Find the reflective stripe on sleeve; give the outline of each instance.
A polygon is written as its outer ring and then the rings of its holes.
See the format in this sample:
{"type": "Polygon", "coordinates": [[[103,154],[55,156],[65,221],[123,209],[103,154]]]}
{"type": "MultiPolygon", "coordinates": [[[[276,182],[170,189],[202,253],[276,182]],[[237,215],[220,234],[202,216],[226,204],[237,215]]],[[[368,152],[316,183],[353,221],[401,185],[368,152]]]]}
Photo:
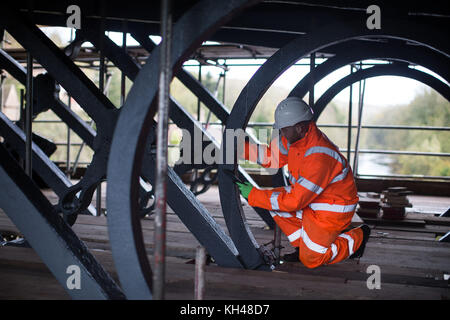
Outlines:
{"type": "Polygon", "coordinates": [[[331,185],[331,183],[335,183],[335,182],[343,180],[347,175],[349,171],[349,168],[347,167],[343,169],[341,173],[336,176],[330,183],[331,185]]]}
{"type": "Polygon", "coordinates": [[[276,211],[269,211],[272,217],[277,216],[285,218],[290,218],[294,216],[292,214],[288,212],[276,211]]]}
{"type": "Polygon", "coordinates": [[[288,193],[290,193],[292,190],[292,186],[284,186],[285,191],[288,193]]]}
{"type": "Polygon", "coordinates": [[[319,195],[323,190],[324,189],[317,185],[303,177],[299,177],[296,182],[305,188],[319,195]]]}
{"type": "Polygon", "coordinates": [[[347,175],[349,171],[345,158],[342,157],[339,153],[332,149],[326,147],[316,146],[317,147],[312,147],[306,151],[305,156],[306,157],[312,154],[317,153],[323,153],[328,155],[341,163],[344,168],[341,173],[338,174],[329,184],[334,183],[343,180],[347,175]]]}
{"type": "Polygon", "coordinates": [[[312,154],[317,153],[322,153],[326,154],[330,156],[341,163],[344,167],[345,166],[345,162],[342,158],[339,153],[332,149],[326,147],[316,146],[317,147],[312,147],[307,150],[304,156],[306,157],[312,154]]]}
{"type": "Polygon", "coordinates": [[[346,234],[341,234],[338,236],[346,239],[347,239],[348,243],[349,251],[349,255],[350,257],[353,253],[353,249],[354,241],[352,237],[346,234]]]}
{"type": "Polygon", "coordinates": [[[272,192],[272,194],[270,198],[270,202],[272,207],[272,210],[279,210],[278,199],[278,195],[279,197],[280,192],[272,192]]]}
{"type": "Polygon", "coordinates": [[[312,210],[317,211],[317,210],[324,211],[328,211],[342,213],[351,212],[355,210],[357,205],[358,204],[348,205],[339,205],[335,204],[319,203],[312,203],[309,205],[312,210]]]}

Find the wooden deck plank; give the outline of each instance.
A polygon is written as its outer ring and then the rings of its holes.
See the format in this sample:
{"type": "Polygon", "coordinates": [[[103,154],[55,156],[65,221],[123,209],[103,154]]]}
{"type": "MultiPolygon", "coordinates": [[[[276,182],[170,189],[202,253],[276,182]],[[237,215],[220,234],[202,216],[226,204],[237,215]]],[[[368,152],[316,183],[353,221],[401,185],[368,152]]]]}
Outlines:
{"type": "MultiPolygon", "coordinates": [[[[366,285],[367,275],[360,272],[346,273],[342,277],[343,271],[337,265],[318,268],[314,273],[309,269],[303,268],[304,273],[283,271],[271,272],[225,268],[214,266],[206,266],[206,299],[281,299],[285,300],[298,299],[449,299],[449,288],[429,285],[425,278],[414,281],[414,276],[399,278],[384,276],[381,290],[369,290],[366,285]],[[336,269],[334,274],[330,270],[336,269]]],[[[61,291],[51,279],[51,275],[32,249],[5,247],[0,258],[0,269],[6,282],[0,282],[0,299],[6,299],[13,297],[17,299],[29,298],[41,292],[39,299],[62,299],[67,298],[67,294],[61,291]],[[14,278],[18,282],[8,281],[5,277],[14,278]]],[[[167,299],[193,299],[194,265],[168,261],[167,266],[167,280],[166,285],[167,299]]],[[[113,269],[111,253],[107,251],[93,251],[94,255],[113,277],[117,279],[113,269]]],[[[346,265],[356,265],[356,263],[350,262],[346,265]]]]}
{"type": "MultiPolygon", "coordinates": [[[[206,267],[206,299],[273,299],[277,300],[308,299],[450,299],[448,283],[444,278],[444,274],[450,274],[450,244],[435,241],[435,237],[446,230],[447,222],[431,214],[423,213],[408,218],[423,221],[418,224],[372,224],[372,234],[367,246],[364,257],[358,260],[347,260],[335,265],[325,266],[310,270],[299,263],[286,263],[280,266],[273,272],[223,268],[213,264],[206,267]],[[369,265],[378,265],[382,273],[382,290],[369,290],[366,285],[368,275],[366,271],[369,265]]],[[[66,299],[70,298],[32,249],[12,247],[0,247],[0,299],[66,299]]],[[[198,242],[176,215],[169,210],[167,217],[167,279],[166,290],[168,299],[193,299],[194,265],[185,263],[194,257],[198,242]]],[[[73,229],[105,268],[118,281],[110,249],[107,221],[105,216],[97,217],[80,215],[73,229]]],[[[266,228],[264,223],[248,205],[244,204],[248,223],[257,241],[261,244],[270,242],[273,238],[273,231],[266,228]]],[[[145,246],[151,262],[152,261],[153,245],[153,217],[141,220],[145,246]]],[[[209,196],[204,203],[208,210],[217,222],[227,231],[218,201],[209,196]]],[[[0,231],[21,234],[7,216],[0,211],[0,231]]],[[[283,234],[282,238],[283,254],[293,251],[287,239],[283,234]]]]}

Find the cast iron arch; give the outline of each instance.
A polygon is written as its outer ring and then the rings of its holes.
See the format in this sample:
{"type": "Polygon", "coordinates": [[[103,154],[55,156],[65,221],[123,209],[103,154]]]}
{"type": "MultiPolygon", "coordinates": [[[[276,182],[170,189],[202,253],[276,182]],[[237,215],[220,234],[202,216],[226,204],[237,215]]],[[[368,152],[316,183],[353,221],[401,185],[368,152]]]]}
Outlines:
{"type": "Polygon", "coordinates": [[[315,104],[315,110],[314,119],[316,121],[331,100],[340,92],[347,87],[354,83],[368,78],[380,76],[385,76],[389,75],[394,76],[401,76],[416,80],[427,85],[435,90],[448,100],[450,99],[450,87],[438,79],[422,71],[410,68],[407,65],[395,63],[393,64],[381,65],[359,70],[345,77],[338,81],[333,85],[319,98],[315,104]]]}
{"type": "Polygon", "coordinates": [[[422,66],[434,72],[442,77],[448,82],[450,82],[449,68],[443,68],[441,67],[450,61],[442,55],[428,48],[421,46],[401,45],[397,43],[383,43],[361,42],[357,44],[347,42],[334,47],[336,50],[336,55],[328,59],[324,62],[316,66],[314,70],[305,75],[291,91],[288,96],[295,96],[303,98],[307,93],[311,85],[311,77],[314,77],[314,85],[334,71],[351,63],[364,60],[373,59],[387,59],[403,61],[422,66]]]}

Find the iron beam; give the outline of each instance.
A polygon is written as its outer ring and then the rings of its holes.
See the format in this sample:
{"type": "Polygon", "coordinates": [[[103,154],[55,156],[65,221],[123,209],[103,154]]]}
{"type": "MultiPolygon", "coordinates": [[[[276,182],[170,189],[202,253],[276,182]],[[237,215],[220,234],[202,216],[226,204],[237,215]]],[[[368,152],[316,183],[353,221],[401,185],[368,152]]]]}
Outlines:
{"type": "MultiPolygon", "coordinates": [[[[143,249],[142,238],[134,234],[140,230],[140,225],[136,210],[136,201],[138,197],[138,191],[137,184],[143,160],[144,152],[152,118],[156,111],[153,102],[156,95],[158,79],[157,75],[160,47],[154,50],[133,83],[119,117],[112,142],[110,155],[108,163],[108,173],[109,181],[107,190],[108,210],[108,227],[113,254],[117,270],[127,296],[143,299],[150,298],[151,270],[143,249]],[[129,248],[124,249],[122,245],[124,233],[135,235],[129,245],[134,249],[129,248]]],[[[202,41],[228,19],[254,2],[246,1],[220,2],[209,0],[203,0],[196,4],[179,19],[173,29],[173,45],[170,63],[174,74],[180,68],[183,62],[202,41]]],[[[258,253],[259,265],[263,260],[258,253]]]]}
{"type": "MultiPolygon", "coordinates": [[[[229,112],[226,108],[208,89],[204,87],[202,83],[182,68],[174,75],[182,82],[182,83],[198,97],[199,101],[203,102],[208,108],[222,123],[226,123],[229,116],[229,112]]],[[[149,53],[153,50],[155,46],[146,33],[135,30],[131,32],[133,36],[149,53]]],[[[265,223],[272,229],[275,227],[275,223],[269,212],[267,210],[260,208],[253,208],[265,223]]],[[[238,171],[241,178],[249,182],[254,186],[257,187],[256,182],[246,173],[244,169],[239,166],[238,171]]],[[[190,120],[184,119],[178,120],[185,124],[178,127],[187,128],[192,127],[192,124],[196,122],[192,117],[187,117],[192,119],[190,120]]],[[[257,142],[257,138],[250,134],[249,137],[255,143],[257,142]]],[[[177,114],[180,116],[185,112],[178,113],[176,109],[173,114],[174,118],[177,114]]],[[[204,129],[200,125],[203,134],[208,135],[204,129]]],[[[118,64],[119,63],[124,60],[123,59],[117,59],[118,64]]],[[[175,103],[178,108],[182,107],[177,103],[175,103]]],[[[217,145],[216,152],[221,148],[217,145]]],[[[135,68],[133,66],[129,66],[131,70],[135,68]]]]}
{"type": "MultiPolygon", "coordinates": [[[[125,52],[110,39],[105,36],[103,40],[95,33],[80,33],[95,46],[99,46],[101,41],[106,55],[131,81],[134,81],[141,68],[141,66],[133,61],[125,52]]],[[[219,119],[225,123],[228,118],[229,112],[201,83],[184,70],[180,69],[176,76],[190,89],[193,89],[194,94],[199,94],[202,96],[201,100],[206,104],[219,119]]],[[[171,97],[170,98],[171,111],[170,116],[179,127],[187,130],[191,133],[191,137],[193,137],[194,128],[201,130],[202,134],[208,137],[208,141],[215,144],[216,152],[220,151],[220,145],[215,142],[211,135],[206,132],[198,122],[185,111],[184,108],[171,97]]],[[[270,214],[267,210],[260,208],[255,208],[256,212],[269,227],[273,228],[275,224],[270,214]]],[[[138,32],[132,32],[132,35],[148,50],[152,50],[154,45],[149,38],[138,32]]],[[[255,186],[258,186],[249,175],[245,174],[245,170],[239,167],[240,175],[255,186]]],[[[96,26],[88,24],[90,30],[96,26]]],[[[251,137],[252,141],[257,138],[251,137]]]]}
{"type": "MultiPolygon", "coordinates": [[[[63,121],[90,147],[93,148],[96,134],[95,130],[87,123],[79,117],[79,116],[57,97],[49,95],[46,100],[47,106],[37,106],[41,110],[46,110],[48,107],[63,121]]],[[[4,69],[14,77],[18,81],[24,85],[26,85],[26,69],[6,52],[0,49],[0,68],[4,69]]]]}
{"type": "MultiPolygon", "coordinates": [[[[31,147],[32,149],[33,171],[38,174],[49,187],[61,198],[72,185],[69,179],[64,174],[48,157],[33,141],[31,147]]],[[[4,114],[0,112],[0,133],[16,152],[23,158],[25,155],[25,142],[26,138],[24,132],[10,121],[4,114]]],[[[85,213],[96,215],[95,209],[89,206],[85,213]]]]}
{"type": "Polygon", "coordinates": [[[37,27],[29,22],[26,17],[12,10],[5,7],[0,13],[2,19],[1,23],[23,47],[33,54],[34,58],[40,62],[46,69],[86,111],[99,127],[104,125],[106,119],[111,119],[111,111],[116,109],[114,106],[95,85],[58,47],[37,27]]]}
{"type": "Polygon", "coordinates": [[[24,235],[27,240],[69,295],[74,299],[124,299],[125,297],[120,289],[109,275],[96,260],[85,245],[72,230],[53,210],[52,206],[38,188],[9,154],[4,147],[0,144],[0,179],[3,189],[0,195],[0,206],[24,235]],[[72,287],[71,273],[80,280],[79,287],[72,287]]]}

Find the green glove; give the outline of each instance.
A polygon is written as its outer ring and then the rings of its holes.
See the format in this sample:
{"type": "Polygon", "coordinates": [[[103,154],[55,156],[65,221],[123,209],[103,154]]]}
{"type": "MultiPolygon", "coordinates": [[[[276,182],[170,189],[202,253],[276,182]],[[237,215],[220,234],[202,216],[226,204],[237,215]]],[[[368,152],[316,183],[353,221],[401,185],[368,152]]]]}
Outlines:
{"type": "Polygon", "coordinates": [[[244,198],[248,199],[248,197],[250,193],[253,188],[253,186],[248,182],[242,183],[236,182],[237,185],[240,190],[240,192],[244,198]]]}

